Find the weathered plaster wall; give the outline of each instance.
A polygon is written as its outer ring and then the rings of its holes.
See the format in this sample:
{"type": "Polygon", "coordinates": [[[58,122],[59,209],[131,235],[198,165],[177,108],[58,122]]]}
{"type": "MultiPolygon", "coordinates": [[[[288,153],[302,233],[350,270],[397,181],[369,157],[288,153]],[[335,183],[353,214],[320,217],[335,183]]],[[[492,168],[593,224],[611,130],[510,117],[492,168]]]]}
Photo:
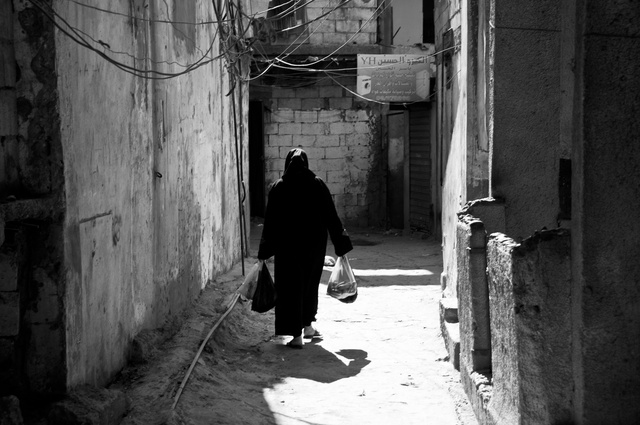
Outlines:
{"type": "Polygon", "coordinates": [[[359,100],[342,87],[330,82],[322,82],[303,88],[274,88],[267,94],[262,93],[267,109],[265,127],[265,158],[266,184],[269,185],[282,176],[286,155],[293,147],[301,147],[309,155],[310,169],[325,181],[333,196],[339,215],[345,223],[356,226],[378,226],[384,224],[385,198],[385,175],[382,171],[383,151],[381,128],[381,106],[359,100]]]}
{"type": "Polygon", "coordinates": [[[487,265],[489,288],[493,385],[493,393],[487,409],[495,423],[523,424],[538,423],[567,423],[571,421],[573,383],[571,379],[572,371],[571,348],[571,290],[570,235],[567,230],[554,230],[537,233],[520,244],[500,233],[493,234],[489,239],[487,251],[487,265]]]}
{"type": "MultiPolygon", "coordinates": [[[[65,168],[66,214],[65,225],[66,319],[68,386],[84,383],[104,384],[124,365],[130,341],[141,329],[160,326],[176,318],[214,276],[228,269],[240,254],[235,145],[227,77],[220,60],[214,61],[188,74],[173,79],[154,81],[133,77],[56,32],[59,105],[65,168]]],[[[202,25],[185,28],[161,23],[151,24],[80,7],[72,2],[55,2],[58,13],[79,28],[108,43],[112,50],[130,52],[136,59],[113,55],[131,65],[144,67],[155,61],[157,69],[174,72],[182,69],[167,62],[194,63],[211,44],[210,58],[218,55],[218,41],[212,43],[216,27],[202,25]]],[[[213,20],[210,2],[169,3],[167,8],[152,3],[121,1],[110,3],[110,10],[143,18],[189,22],[213,20]]]]}
{"type": "Polygon", "coordinates": [[[523,238],[544,227],[555,228],[559,211],[558,188],[559,160],[561,152],[560,137],[560,4],[552,0],[534,3],[526,1],[508,2],[494,1],[494,47],[493,136],[491,142],[491,196],[504,198],[506,205],[506,233],[515,238],[523,238]]]}
{"type": "MultiPolygon", "coordinates": [[[[443,288],[447,297],[456,298],[457,265],[455,249],[457,213],[466,202],[466,103],[466,59],[462,49],[466,49],[463,45],[437,55],[438,89],[437,143],[439,147],[437,154],[438,178],[441,188],[443,264],[444,268],[442,279],[443,288]]],[[[444,33],[451,30],[453,35],[453,43],[460,42],[463,25],[463,13],[459,2],[437,1],[435,7],[436,52],[444,50],[444,33]]]]}
{"type": "Polygon", "coordinates": [[[574,293],[577,297],[573,309],[576,373],[575,424],[620,423],[640,423],[640,417],[640,333],[640,254],[638,213],[640,206],[640,124],[637,118],[640,113],[640,13],[637,2],[630,1],[589,1],[578,3],[578,55],[576,74],[579,81],[576,92],[578,110],[575,116],[578,137],[574,138],[573,221],[574,293]]]}

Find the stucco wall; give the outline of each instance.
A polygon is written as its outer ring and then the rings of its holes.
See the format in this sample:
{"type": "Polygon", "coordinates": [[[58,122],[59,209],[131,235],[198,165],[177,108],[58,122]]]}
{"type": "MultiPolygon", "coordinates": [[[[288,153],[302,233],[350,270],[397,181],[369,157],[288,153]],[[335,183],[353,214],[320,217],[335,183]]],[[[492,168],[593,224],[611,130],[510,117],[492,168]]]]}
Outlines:
{"type": "Polygon", "coordinates": [[[491,234],[487,248],[487,266],[489,290],[493,384],[493,393],[488,408],[494,423],[524,424],[537,423],[569,423],[571,418],[573,384],[572,380],[571,339],[571,290],[570,235],[565,229],[537,233],[520,244],[500,233],[491,234]]]}
{"type": "MultiPolygon", "coordinates": [[[[79,46],[58,31],[56,35],[59,106],[65,167],[66,215],[65,222],[66,318],[68,385],[90,382],[103,385],[125,362],[129,342],[141,329],[160,326],[175,318],[216,274],[226,271],[240,255],[235,149],[228,81],[221,60],[214,61],[188,74],[173,79],[154,81],[134,77],[116,68],[94,53],[79,46]]],[[[113,51],[123,51],[158,62],[157,69],[174,72],[183,69],[167,62],[194,63],[213,41],[215,26],[175,26],[161,23],[151,24],[80,7],[72,2],[56,2],[57,12],[79,28],[108,43],[113,51]]],[[[210,3],[169,3],[168,7],[121,0],[109,4],[111,10],[144,18],[190,22],[200,21],[213,15],[210,3]]],[[[145,67],[148,61],[113,55],[131,65],[145,67]]],[[[218,43],[214,41],[209,57],[218,55],[218,43]]]]}
{"type": "Polygon", "coordinates": [[[320,82],[311,86],[302,88],[273,88],[268,95],[263,94],[267,107],[265,126],[265,183],[269,185],[282,176],[286,155],[293,147],[301,147],[309,155],[310,169],[325,181],[334,198],[338,213],[345,223],[354,226],[377,226],[383,224],[385,205],[384,195],[385,175],[381,172],[383,151],[381,131],[381,107],[357,99],[341,86],[325,82],[320,82]]]}

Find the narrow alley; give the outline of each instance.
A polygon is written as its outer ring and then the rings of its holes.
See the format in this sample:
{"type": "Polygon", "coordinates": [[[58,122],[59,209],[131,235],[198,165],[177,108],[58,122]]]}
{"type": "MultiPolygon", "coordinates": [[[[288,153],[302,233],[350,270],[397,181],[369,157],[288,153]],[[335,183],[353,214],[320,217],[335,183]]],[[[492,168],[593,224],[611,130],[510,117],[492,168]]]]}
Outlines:
{"type": "MultiPolygon", "coordinates": [[[[442,268],[440,245],[432,239],[424,239],[419,236],[401,236],[391,232],[351,232],[355,247],[350,257],[359,285],[359,298],[352,304],[344,304],[324,294],[327,285],[321,283],[318,327],[324,339],[315,339],[301,350],[293,350],[285,346],[286,340],[273,337],[273,310],[265,314],[252,313],[249,302],[238,303],[209,340],[174,410],[170,410],[178,387],[203,338],[222,314],[220,298],[228,300],[242,281],[241,263],[205,291],[180,332],[162,345],[161,349],[144,366],[125,369],[115,388],[124,389],[131,402],[131,411],[122,424],[182,423],[191,424],[409,424],[466,425],[477,424],[460,382],[459,374],[448,360],[440,332],[438,305],[440,294],[439,278],[442,268]]],[[[251,257],[245,260],[246,269],[255,262],[256,244],[260,236],[260,227],[253,227],[251,257]]],[[[328,245],[327,254],[332,254],[332,246],[328,245]]],[[[323,282],[330,272],[324,271],[323,282]]]]}

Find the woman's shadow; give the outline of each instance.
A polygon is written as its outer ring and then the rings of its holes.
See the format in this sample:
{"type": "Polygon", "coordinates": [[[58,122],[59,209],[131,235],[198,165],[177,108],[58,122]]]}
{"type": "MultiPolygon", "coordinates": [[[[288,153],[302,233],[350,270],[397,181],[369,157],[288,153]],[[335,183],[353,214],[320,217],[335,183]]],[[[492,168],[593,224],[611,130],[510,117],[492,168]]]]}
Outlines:
{"type": "Polygon", "coordinates": [[[317,344],[315,339],[313,342],[305,344],[303,349],[298,350],[282,345],[276,346],[278,354],[282,355],[284,361],[281,365],[281,376],[285,376],[312,380],[323,383],[329,383],[358,375],[362,369],[368,365],[371,361],[367,359],[368,353],[360,349],[342,349],[334,353],[317,344]]]}

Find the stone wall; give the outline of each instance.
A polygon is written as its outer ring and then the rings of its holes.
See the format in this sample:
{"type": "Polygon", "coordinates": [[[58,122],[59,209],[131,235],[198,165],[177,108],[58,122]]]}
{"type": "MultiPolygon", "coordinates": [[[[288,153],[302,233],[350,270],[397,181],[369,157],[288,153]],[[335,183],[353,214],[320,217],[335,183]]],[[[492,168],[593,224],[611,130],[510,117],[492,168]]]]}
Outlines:
{"type": "Polygon", "coordinates": [[[385,186],[382,155],[381,116],[381,107],[357,99],[341,86],[329,83],[320,83],[309,87],[299,88],[273,88],[270,93],[262,95],[267,108],[265,127],[265,169],[267,186],[282,176],[287,153],[296,146],[305,150],[309,157],[310,169],[325,181],[334,198],[337,210],[344,223],[354,226],[377,226],[383,223],[385,206],[384,191],[385,186]]]}
{"type": "Polygon", "coordinates": [[[500,233],[493,234],[489,239],[487,250],[487,268],[489,289],[493,390],[487,409],[494,423],[524,424],[537,423],[571,423],[573,384],[572,380],[571,341],[571,283],[570,238],[569,231],[559,229],[537,233],[520,244],[500,233]]]}

